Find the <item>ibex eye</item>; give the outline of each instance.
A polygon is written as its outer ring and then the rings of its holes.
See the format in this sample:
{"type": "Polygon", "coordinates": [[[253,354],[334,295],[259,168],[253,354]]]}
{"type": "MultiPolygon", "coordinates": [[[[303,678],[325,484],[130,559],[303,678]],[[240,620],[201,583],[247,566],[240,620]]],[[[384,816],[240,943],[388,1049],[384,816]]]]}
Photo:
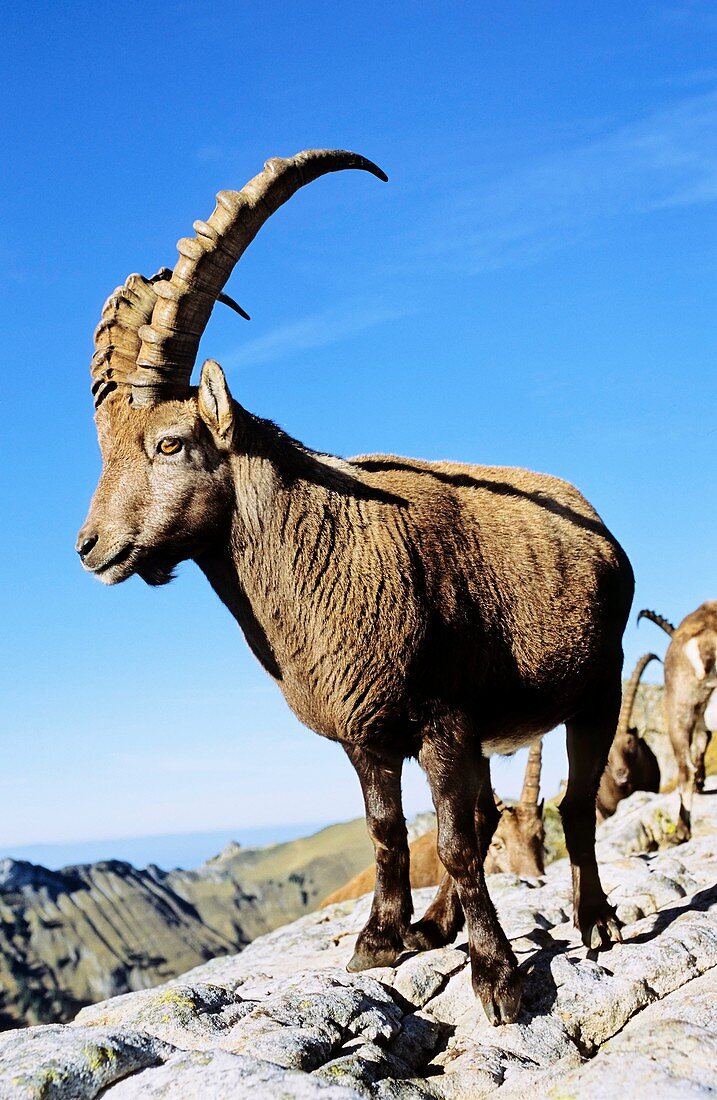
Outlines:
{"type": "Polygon", "coordinates": [[[175,454],[182,450],[183,444],[181,439],[177,437],[164,437],[159,443],[157,448],[158,452],[167,455],[175,454]]]}

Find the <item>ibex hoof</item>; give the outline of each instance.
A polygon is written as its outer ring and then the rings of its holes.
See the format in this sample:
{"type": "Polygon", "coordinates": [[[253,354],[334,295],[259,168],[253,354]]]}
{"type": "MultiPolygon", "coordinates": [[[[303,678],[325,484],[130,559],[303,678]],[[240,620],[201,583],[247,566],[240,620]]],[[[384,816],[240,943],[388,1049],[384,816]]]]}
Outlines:
{"type": "Polygon", "coordinates": [[[350,972],[360,972],[371,968],[393,966],[395,965],[401,953],[400,951],[393,949],[380,950],[369,954],[360,950],[355,951],[346,968],[350,972]]]}
{"type": "Polygon", "coordinates": [[[484,992],[476,990],[484,1009],[487,1019],[492,1026],[498,1026],[515,1022],[520,1011],[522,991],[520,978],[515,972],[504,988],[484,992]]]}
{"type": "Polygon", "coordinates": [[[613,943],[623,943],[620,923],[614,915],[609,915],[598,919],[582,934],[583,942],[588,949],[596,951],[610,948],[613,943]]]}
{"type": "Polygon", "coordinates": [[[414,951],[430,950],[445,946],[455,938],[455,933],[450,934],[435,921],[423,919],[412,925],[404,935],[404,945],[407,950],[414,951]]]}

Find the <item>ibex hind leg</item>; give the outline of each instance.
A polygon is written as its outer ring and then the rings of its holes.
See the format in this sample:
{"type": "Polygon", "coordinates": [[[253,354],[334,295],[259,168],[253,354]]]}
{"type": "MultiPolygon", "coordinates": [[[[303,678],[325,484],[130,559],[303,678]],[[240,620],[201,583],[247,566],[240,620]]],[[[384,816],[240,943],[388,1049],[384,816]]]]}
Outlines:
{"type": "MultiPolygon", "coordinates": [[[[424,950],[436,948],[450,944],[464,926],[465,918],[454,879],[447,872],[441,881],[437,893],[423,917],[413,925],[405,938],[406,947],[412,950],[424,950]]],[[[477,797],[475,818],[476,832],[481,857],[484,861],[500,817],[489,782],[481,787],[477,797]]]]}
{"type": "Polygon", "coordinates": [[[596,796],[616,728],[620,708],[621,684],[619,665],[614,676],[596,695],[594,705],[585,709],[566,722],[569,772],[566,792],[560,806],[567,848],[572,867],[574,920],[587,947],[593,949],[609,948],[612,942],[623,942],[614,908],[609,904],[601,884],[595,854],[596,810],[596,796]]]}
{"type": "Polygon", "coordinates": [[[477,834],[482,837],[489,833],[478,807],[486,804],[484,798],[478,803],[478,794],[485,787],[490,792],[489,762],[480,756],[476,761],[455,737],[428,740],[421,749],[420,761],[427,774],[438,819],[438,852],[440,860],[454,881],[460,903],[466,917],[473,989],[482,1003],[489,1020],[494,1024],[514,1022],[518,1014],[521,996],[521,983],[514,954],[500,924],[486,887],[482,857],[477,834]],[[480,828],[476,830],[476,819],[481,816],[480,828]]]}
{"type": "Polygon", "coordinates": [[[451,944],[466,922],[454,880],[445,872],[434,898],[423,917],[412,925],[404,937],[404,943],[407,950],[417,951],[430,950],[451,944]]]}

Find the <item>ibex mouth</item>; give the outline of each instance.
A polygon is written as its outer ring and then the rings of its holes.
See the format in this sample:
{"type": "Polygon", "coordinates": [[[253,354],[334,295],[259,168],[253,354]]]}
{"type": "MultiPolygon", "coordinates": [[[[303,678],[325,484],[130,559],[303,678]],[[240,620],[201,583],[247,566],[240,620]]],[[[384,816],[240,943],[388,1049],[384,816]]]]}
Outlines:
{"type": "Polygon", "coordinates": [[[114,577],[109,576],[110,571],[126,562],[134,552],[135,548],[131,542],[124,546],[105,562],[100,565],[85,565],[95,575],[106,583],[114,583],[119,580],[125,579],[125,575],[114,577]]]}

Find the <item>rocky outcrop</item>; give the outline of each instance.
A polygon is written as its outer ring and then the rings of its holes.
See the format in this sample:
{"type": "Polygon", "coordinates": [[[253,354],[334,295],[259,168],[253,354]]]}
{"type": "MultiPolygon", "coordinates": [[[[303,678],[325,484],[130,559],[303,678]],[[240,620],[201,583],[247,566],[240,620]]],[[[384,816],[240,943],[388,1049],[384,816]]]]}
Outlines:
{"type": "MultiPolygon", "coordinates": [[[[499,875],[491,877],[490,890],[525,975],[524,1005],[517,1024],[491,1029],[470,988],[465,936],[446,948],[405,957],[399,965],[350,976],[344,968],[370,905],[369,897],[313,913],[252,943],[240,955],[214,959],[160,988],[127,994],[82,1010],[73,1024],[12,1031],[0,1036],[0,1098],[131,1098],[311,1097],[344,1100],[372,1097],[400,1100],[457,1100],[487,1096],[510,1100],[526,1096],[599,1098],[712,1096],[717,1088],[717,1009],[717,793],[697,798],[694,837],[687,845],[671,846],[677,807],[676,795],[634,795],[599,829],[604,881],[625,925],[625,942],[598,956],[584,950],[570,922],[569,868],[559,860],[540,881],[499,875]]],[[[427,904],[431,890],[414,894],[417,910],[427,904]]]]}
{"type": "Polygon", "coordinates": [[[326,893],[351,877],[371,858],[372,848],[362,819],[328,828],[310,837],[259,849],[243,849],[236,843],[195,871],[163,871],[154,866],[141,870],[121,861],[109,861],[51,871],[33,864],[8,859],[0,861],[0,1029],[22,1023],[68,1020],[84,1005],[127,991],[149,988],[217,955],[236,952],[251,940],[312,910],[326,893]]]}

